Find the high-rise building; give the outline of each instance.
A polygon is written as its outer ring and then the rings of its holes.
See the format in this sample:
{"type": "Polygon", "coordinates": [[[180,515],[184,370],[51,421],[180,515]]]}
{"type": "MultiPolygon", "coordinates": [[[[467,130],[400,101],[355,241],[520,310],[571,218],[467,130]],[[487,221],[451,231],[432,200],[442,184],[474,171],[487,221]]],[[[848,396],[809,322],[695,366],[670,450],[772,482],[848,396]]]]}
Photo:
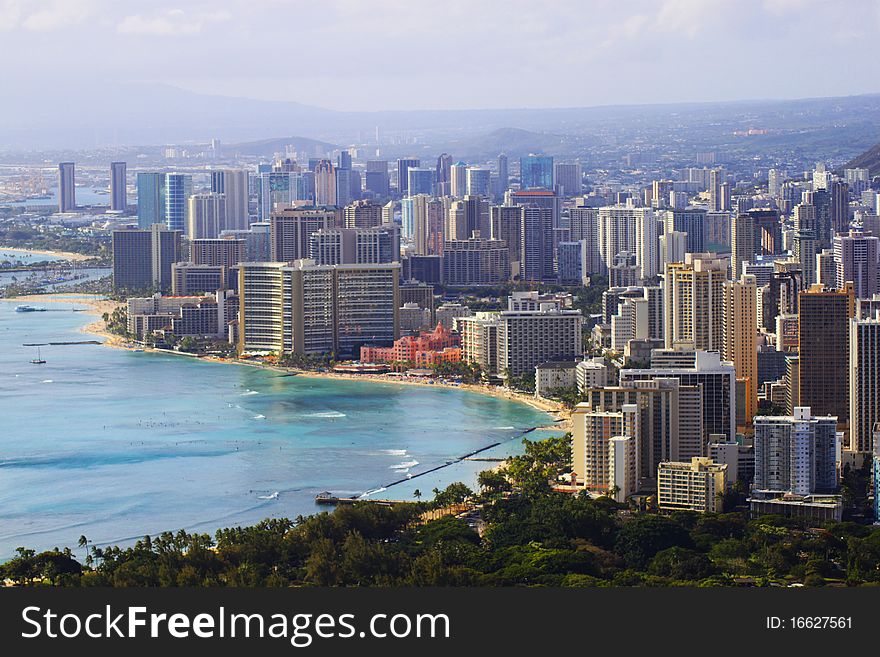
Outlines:
{"type": "Polygon", "coordinates": [[[160,224],[153,224],[149,230],[133,229],[114,230],[112,234],[113,278],[113,286],[115,290],[155,289],[163,292],[171,289],[172,283],[171,265],[180,260],[181,235],[180,231],[170,231],[160,224]]]}
{"type": "Polygon", "coordinates": [[[289,262],[306,258],[309,253],[311,234],[323,228],[331,228],[336,226],[336,213],[332,211],[312,208],[308,209],[285,208],[272,212],[270,224],[270,252],[271,260],[275,262],[289,262]]]}
{"type": "Polygon", "coordinates": [[[734,279],[738,278],[744,270],[742,265],[753,263],[756,253],[755,236],[755,224],[753,215],[746,213],[734,213],[731,219],[731,269],[734,279]]]}
{"type": "Polygon", "coordinates": [[[151,256],[152,234],[150,230],[117,230],[112,232],[112,244],[113,284],[114,290],[132,290],[147,289],[152,286],[152,261],[151,256]]]}
{"type": "MultiPolygon", "coordinates": [[[[640,430],[639,425],[640,415],[638,406],[634,404],[624,404],[620,411],[596,411],[587,404],[579,404],[572,413],[572,473],[575,483],[593,494],[616,496],[627,491],[614,491],[615,487],[623,488],[621,478],[628,486],[630,495],[637,491],[639,477],[635,446],[639,440],[640,430]],[[630,439],[631,451],[630,463],[632,470],[629,477],[620,474],[612,464],[613,440],[618,437],[630,439]]],[[[615,465],[622,466],[619,458],[614,458],[615,465]]]]}
{"type": "Polygon", "coordinates": [[[227,229],[226,200],[225,194],[219,193],[202,193],[190,195],[188,201],[186,236],[191,240],[217,238],[222,230],[227,229]]]}
{"type": "Polygon", "coordinates": [[[584,405],[601,412],[620,412],[625,404],[634,404],[639,410],[640,416],[637,444],[639,479],[639,487],[645,489],[653,486],[659,463],[672,460],[683,460],[704,454],[703,401],[701,384],[684,385],[676,378],[658,377],[654,379],[631,381],[618,386],[596,386],[578,389],[585,400],[584,405]]]}
{"type": "Polygon", "coordinates": [[[709,206],[708,208],[710,212],[718,212],[730,209],[725,206],[722,187],[725,181],[726,173],[723,169],[714,169],[709,172],[709,182],[708,186],[709,196],[709,206]]]}
{"type": "Polygon", "coordinates": [[[165,203],[165,220],[166,226],[169,230],[185,232],[187,224],[188,199],[193,193],[192,183],[192,176],[188,174],[174,173],[169,173],[164,175],[165,189],[164,199],[165,203]]]}
{"type": "Polygon", "coordinates": [[[509,189],[509,177],[508,158],[506,154],[502,153],[498,155],[497,162],[497,169],[498,173],[497,182],[496,198],[502,198],[507,190],[509,189]]]}
{"type": "Polygon", "coordinates": [[[553,157],[530,154],[520,158],[520,189],[525,190],[536,189],[553,190],[553,157]]]}
{"type": "Polygon", "coordinates": [[[453,198],[463,198],[467,193],[467,164],[462,161],[458,161],[450,166],[450,193],[453,198]]]}
{"type": "Polygon", "coordinates": [[[861,312],[849,322],[849,363],[850,381],[849,396],[850,418],[850,428],[849,451],[864,453],[876,453],[880,446],[874,443],[876,429],[880,420],[880,310],[874,309],[872,313],[866,315],[861,312]]]}
{"type": "Polygon", "coordinates": [[[466,191],[467,195],[480,196],[490,198],[493,196],[491,186],[491,173],[489,169],[474,167],[467,167],[466,172],[466,191]]]}
{"type": "Polygon", "coordinates": [[[520,239],[520,280],[535,282],[550,281],[555,278],[554,265],[553,217],[551,209],[530,205],[526,205],[523,210],[520,239]]]}
{"type": "Polygon", "coordinates": [[[816,415],[835,416],[843,426],[849,422],[849,320],[855,316],[855,296],[851,284],[842,290],[828,291],[817,284],[799,294],[799,396],[796,406],[809,406],[816,415]]]}
{"type": "Polygon", "coordinates": [[[686,233],[686,252],[697,253],[705,252],[705,235],[706,211],[701,208],[673,208],[666,211],[665,232],[681,232],[686,233]]]}
{"type": "Polygon", "coordinates": [[[723,434],[729,442],[736,439],[735,413],[735,369],[732,363],[721,360],[718,352],[696,351],[692,349],[680,348],[676,349],[653,350],[651,358],[651,367],[647,369],[620,369],[620,385],[625,386],[637,381],[653,380],[659,378],[677,378],[684,386],[700,386],[702,390],[703,413],[702,414],[704,438],[707,444],[711,434],[723,434]]]}
{"type": "Polygon", "coordinates": [[[880,238],[854,230],[844,234],[835,235],[833,242],[834,246],[834,257],[836,269],[836,281],[834,287],[842,290],[846,282],[852,282],[856,298],[863,299],[868,299],[880,291],[878,284],[878,259],[880,259],[880,238]]]}
{"type": "Polygon", "coordinates": [[[435,177],[437,187],[436,192],[436,196],[447,196],[451,195],[451,175],[452,157],[447,153],[443,153],[438,157],[436,166],[435,177]]]}
{"type": "Polygon", "coordinates": [[[598,208],[581,207],[569,208],[569,216],[568,221],[571,241],[584,241],[586,245],[586,274],[598,274],[603,275],[607,273],[607,267],[604,268],[599,249],[598,218],[599,212],[598,208]]]}
{"type": "Polygon", "coordinates": [[[310,260],[298,260],[291,263],[243,263],[240,268],[239,352],[255,353],[337,354],[350,357],[359,355],[361,346],[391,346],[399,334],[399,264],[363,265],[318,265],[310,260]]]}
{"type": "Polygon", "coordinates": [[[430,196],[433,195],[435,182],[434,178],[435,172],[431,168],[413,167],[407,168],[407,192],[405,196],[426,195],[430,196]]]}
{"type": "Polygon", "coordinates": [[[59,213],[72,212],[76,210],[75,187],[75,162],[63,162],[59,164],[58,179],[58,193],[59,213]]]}
{"type": "Polygon", "coordinates": [[[249,211],[249,175],[246,169],[227,169],[223,170],[211,171],[211,192],[219,194],[224,194],[226,198],[226,227],[230,230],[247,230],[250,222],[249,211]]]}
{"type": "Polygon", "coordinates": [[[582,172],[580,163],[556,163],[554,167],[554,181],[559,195],[565,197],[573,197],[579,195],[581,191],[582,172]]]}
{"type": "Polygon", "coordinates": [[[354,264],[378,264],[400,262],[400,244],[399,229],[396,225],[365,228],[323,228],[311,234],[310,239],[309,258],[321,265],[354,264]]]}
{"type": "Polygon", "coordinates": [[[344,210],[344,227],[349,228],[369,228],[382,225],[384,221],[382,212],[383,206],[368,200],[361,200],[347,205],[344,210]]]}
{"type": "Polygon", "coordinates": [[[332,206],[337,205],[337,197],[336,174],[335,168],[330,160],[322,159],[316,165],[314,169],[315,183],[315,206],[332,206]]]}
{"type": "Polygon", "coordinates": [[[688,251],[687,246],[687,234],[679,231],[668,231],[664,234],[659,236],[658,240],[659,244],[659,264],[661,271],[665,271],[667,264],[678,262],[683,262],[685,255],[688,251]]]}
{"type": "Polygon", "coordinates": [[[208,293],[226,289],[226,281],[224,269],[218,266],[204,265],[197,265],[191,262],[177,262],[172,264],[172,285],[171,292],[172,296],[187,296],[208,293]]]}
{"type": "Polygon", "coordinates": [[[165,190],[165,174],[157,172],[138,172],[137,177],[137,200],[138,228],[143,229],[149,229],[151,225],[155,223],[166,224],[165,190]]]}
{"type": "Polygon", "coordinates": [[[689,343],[697,350],[718,351],[723,347],[723,285],[727,277],[728,259],[709,253],[692,254],[687,253],[683,263],[667,264],[663,289],[664,294],[665,342],[667,350],[679,343],[689,343]]]}
{"type": "Polygon", "coordinates": [[[837,444],[837,418],[830,416],[814,416],[809,407],[795,407],[793,416],[758,416],[754,417],[755,474],[753,490],[787,492],[799,495],[807,495],[818,492],[830,492],[837,488],[837,466],[836,462],[837,444]]]}
{"type": "Polygon", "coordinates": [[[726,281],[723,285],[723,342],[720,357],[734,364],[737,380],[744,380],[745,398],[742,405],[744,412],[744,424],[749,424],[757,409],[758,367],[757,332],[757,291],[755,277],[751,275],[743,275],[739,281],[726,281]]]}
{"type": "Polygon", "coordinates": [[[819,245],[817,238],[817,207],[807,203],[800,203],[794,209],[795,232],[793,236],[792,250],[794,258],[801,264],[803,280],[806,285],[811,285],[817,282],[816,271],[816,257],[819,245]]]}
{"type": "Polygon", "coordinates": [[[653,270],[656,275],[656,268],[653,263],[658,261],[658,244],[651,238],[659,238],[659,230],[654,212],[650,208],[636,207],[632,205],[616,205],[599,208],[597,229],[598,237],[598,249],[603,268],[607,269],[613,266],[618,255],[624,252],[635,255],[640,272],[653,270]],[[645,248],[640,253],[640,246],[645,248]]]}
{"type": "Polygon", "coordinates": [[[659,464],[657,479],[657,497],[658,507],[664,511],[689,511],[701,513],[718,513],[722,511],[722,503],[721,494],[726,490],[728,474],[728,464],[716,464],[709,457],[693,457],[689,463],[677,462],[663,462],[659,464]]]}
{"type": "Polygon", "coordinates": [[[116,212],[125,212],[127,209],[127,189],[126,162],[111,162],[110,169],[110,210],[116,212]]]}
{"type": "Polygon", "coordinates": [[[387,198],[390,194],[390,179],[387,161],[372,160],[367,162],[367,167],[364,176],[364,186],[367,192],[370,192],[375,198],[382,199],[387,198]]]}
{"type": "MultiPolygon", "coordinates": [[[[457,318],[455,323],[462,335],[463,360],[480,364],[489,374],[496,374],[507,380],[532,372],[537,365],[553,361],[571,361],[579,359],[582,353],[582,316],[579,310],[560,309],[555,303],[541,304],[540,310],[510,310],[492,313],[478,313],[474,316],[457,318]]],[[[531,293],[516,293],[509,300],[509,307],[516,307],[516,295],[527,295],[531,293]]]]}
{"type": "Polygon", "coordinates": [[[510,280],[509,250],[506,242],[502,240],[473,238],[465,240],[446,240],[443,249],[443,281],[449,286],[497,285],[510,280]]]}
{"type": "Polygon", "coordinates": [[[408,180],[409,182],[408,171],[411,168],[416,168],[420,167],[420,160],[412,158],[397,159],[397,170],[398,192],[399,196],[405,196],[409,195],[408,180]]]}
{"type": "Polygon", "coordinates": [[[450,239],[463,240],[471,238],[478,232],[480,238],[487,238],[491,236],[491,218],[488,199],[478,196],[465,195],[462,199],[453,201],[449,206],[447,223],[448,227],[447,234],[450,239]]]}
{"type": "MultiPolygon", "coordinates": [[[[194,239],[190,241],[190,259],[194,264],[221,267],[226,271],[242,262],[247,261],[247,241],[242,239],[224,237],[211,239],[194,239]]],[[[262,259],[256,261],[266,261],[262,259]]]]}

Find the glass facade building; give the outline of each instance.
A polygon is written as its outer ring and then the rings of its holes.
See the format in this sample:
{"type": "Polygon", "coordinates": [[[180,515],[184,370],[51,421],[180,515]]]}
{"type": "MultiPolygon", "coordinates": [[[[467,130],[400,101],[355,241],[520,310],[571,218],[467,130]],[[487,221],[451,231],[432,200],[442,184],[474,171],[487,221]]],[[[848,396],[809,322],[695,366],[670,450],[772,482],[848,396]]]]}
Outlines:
{"type": "Polygon", "coordinates": [[[553,156],[548,156],[530,155],[520,158],[521,182],[521,189],[542,189],[553,190],[553,156]]]}

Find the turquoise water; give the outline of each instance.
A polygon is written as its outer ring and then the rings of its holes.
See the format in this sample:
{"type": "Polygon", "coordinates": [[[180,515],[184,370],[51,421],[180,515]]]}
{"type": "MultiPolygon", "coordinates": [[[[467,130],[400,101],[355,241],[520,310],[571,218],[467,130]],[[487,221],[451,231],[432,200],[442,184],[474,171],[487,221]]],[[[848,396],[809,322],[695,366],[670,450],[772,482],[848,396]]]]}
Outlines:
{"type": "Polygon", "coordinates": [[[549,423],[548,415],[524,405],[453,389],[292,377],[257,368],[192,360],[179,356],[138,353],[92,345],[41,347],[45,365],[30,364],[36,350],[21,343],[92,339],[78,330],[95,316],[71,312],[76,304],[44,303],[45,313],[15,313],[14,303],[0,302],[0,558],[8,558],[17,546],[44,548],[75,545],[81,534],[98,544],[128,542],[145,534],[182,528],[212,533],[217,527],[253,523],[265,518],[315,513],[314,494],[327,490],[340,495],[359,495],[413,474],[413,479],[374,494],[383,498],[411,499],[415,487],[428,496],[431,489],[461,480],[473,485],[477,473],[492,464],[465,461],[418,478],[417,474],[495,442],[505,442],[487,455],[503,456],[520,450],[519,436],[527,428],[549,423]]]}

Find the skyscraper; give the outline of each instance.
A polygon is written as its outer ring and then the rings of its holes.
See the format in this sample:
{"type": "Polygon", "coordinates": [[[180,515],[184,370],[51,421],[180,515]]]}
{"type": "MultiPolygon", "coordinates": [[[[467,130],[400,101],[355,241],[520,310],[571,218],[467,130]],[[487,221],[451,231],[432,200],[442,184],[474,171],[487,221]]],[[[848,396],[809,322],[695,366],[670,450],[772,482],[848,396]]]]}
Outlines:
{"type": "Polygon", "coordinates": [[[731,271],[733,279],[737,280],[743,272],[743,264],[752,263],[755,258],[755,228],[754,219],[752,214],[735,212],[731,220],[731,248],[732,254],[731,271]]]}
{"type": "Polygon", "coordinates": [[[112,232],[113,280],[114,290],[136,290],[149,288],[164,291],[170,290],[172,286],[171,264],[180,260],[180,232],[168,230],[161,224],[152,224],[149,230],[133,229],[116,230],[112,232]]]}
{"type": "Polygon", "coordinates": [[[854,230],[844,234],[839,234],[834,237],[834,257],[836,269],[836,281],[834,287],[841,290],[847,281],[853,282],[856,298],[863,299],[870,298],[880,290],[878,286],[878,258],[880,258],[880,238],[854,230]]]}
{"type": "Polygon", "coordinates": [[[168,229],[182,232],[186,229],[187,217],[188,198],[192,195],[192,176],[188,174],[174,173],[169,173],[164,175],[165,189],[165,223],[168,229]]]}
{"type": "Polygon", "coordinates": [[[466,185],[467,195],[482,196],[488,198],[492,198],[491,183],[491,173],[489,169],[474,167],[468,167],[466,170],[466,185]]]}
{"type": "Polygon", "coordinates": [[[837,486],[836,459],[836,418],[829,416],[816,416],[809,407],[795,407],[793,416],[757,416],[754,423],[755,469],[754,490],[759,491],[789,492],[799,495],[833,491],[837,486]]]}
{"type": "Polygon", "coordinates": [[[447,196],[451,194],[451,174],[452,156],[446,153],[442,153],[437,160],[435,178],[437,187],[436,194],[439,196],[447,196]]]}
{"type": "Polygon", "coordinates": [[[71,162],[63,162],[59,164],[58,189],[59,212],[63,213],[68,212],[72,212],[76,210],[75,190],[75,163],[71,162]]]}
{"type": "Polygon", "coordinates": [[[522,280],[534,282],[550,281],[555,278],[554,267],[553,218],[551,209],[528,204],[523,211],[520,241],[520,258],[521,268],[520,275],[522,280]]]}
{"type": "Polygon", "coordinates": [[[250,222],[249,211],[249,174],[247,170],[241,169],[228,169],[211,172],[211,192],[225,194],[226,214],[226,225],[228,230],[247,230],[250,222]]]}
{"type": "Polygon", "coordinates": [[[434,170],[428,168],[414,167],[409,167],[407,171],[408,182],[407,183],[407,192],[406,196],[414,196],[419,194],[428,195],[433,195],[434,185],[434,170]]]}
{"type": "Polygon", "coordinates": [[[498,155],[497,162],[497,168],[498,172],[496,197],[501,199],[509,188],[509,179],[508,158],[506,154],[502,153],[498,155]]]}
{"type": "Polygon", "coordinates": [[[420,167],[420,160],[413,158],[397,159],[398,187],[398,194],[401,196],[405,196],[409,195],[408,181],[409,182],[408,172],[410,168],[416,168],[420,167]]]}
{"type": "Polygon", "coordinates": [[[308,257],[310,245],[310,235],[320,229],[335,227],[336,214],[330,210],[310,209],[284,208],[272,212],[270,231],[270,254],[273,262],[290,262],[308,257]]]}
{"type": "Polygon", "coordinates": [[[710,253],[694,254],[687,253],[683,263],[667,264],[664,285],[665,344],[667,349],[675,348],[676,343],[690,343],[698,350],[721,351],[723,342],[723,285],[727,277],[728,259],[710,253]]]}
{"type": "Polygon", "coordinates": [[[467,165],[461,160],[450,166],[450,195],[456,198],[463,198],[467,193],[467,165]]]}
{"type": "Polygon", "coordinates": [[[336,205],[337,201],[336,181],[335,168],[330,160],[322,159],[317,164],[314,170],[315,180],[315,205],[320,206],[331,206],[336,205]]]}
{"type": "Polygon", "coordinates": [[[301,259],[291,263],[243,263],[240,269],[239,351],[308,354],[334,353],[350,357],[358,354],[361,346],[390,346],[399,334],[399,264],[359,265],[318,265],[312,260],[301,259]]]}
{"type": "Polygon", "coordinates": [[[127,208],[126,171],[126,162],[112,162],[110,169],[110,197],[111,202],[110,209],[115,212],[125,212],[127,208]]]}
{"type": "Polygon", "coordinates": [[[564,197],[573,197],[581,194],[581,185],[582,173],[580,163],[556,163],[554,166],[554,182],[560,195],[564,197]]]}
{"type": "Polygon", "coordinates": [[[849,397],[851,425],[849,447],[851,451],[865,453],[875,452],[879,446],[874,444],[874,432],[880,419],[880,310],[875,310],[866,316],[858,316],[851,319],[849,327],[849,360],[850,382],[849,397]]]}
{"type": "Polygon", "coordinates": [[[137,201],[138,227],[142,229],[149,229],[153,223],[166,224],[165,185],[165,174],[156,172],[138,172],[137,177],[137,201]]]}
{"type": "Polygon", "coordinates": [[[217,193],[203,193],[191,195],[188,200],[187,223],[186,236],[191,240],[217,238],[221,232],[227,228],[226,214],[227,210],[225,194],[217,193]]]}
{"type": "Polygon", "coordinates": [[[847,285],[844,290],[829,291],[817,284],[799,294],[799,397],[795,406],[809,406],[815,414],[836,416],[841,424],[847,425],[849,413],[849,320],[855,315],[855,297],[852,285],[847,285]]]}
{"type": "Polygon", "coordinates": [[[743,275],[740,280],[726,281],[723,285],[724,305],[722,358],[734,364],[737,379],[745,382],[746,397],[744,401],[744,424],[749,424],[757,408],[758,367],[757,336],[757,290],[754,275],[743,275]]]}
{"type": "Polygon", "coordinates": [[[686,252],[697,253],[705,252],[705,232],[706,214],[705,210],[698,208],[674,208],[666,211],[665,232],[675,231],[686,233],[686,252]]]}
{"type": "Polygon", "coordinates": [[[553,177],[553,157],[530,154],[520,158],[520,190],[539,189],[552,190],[554,182],[553,177]]]}

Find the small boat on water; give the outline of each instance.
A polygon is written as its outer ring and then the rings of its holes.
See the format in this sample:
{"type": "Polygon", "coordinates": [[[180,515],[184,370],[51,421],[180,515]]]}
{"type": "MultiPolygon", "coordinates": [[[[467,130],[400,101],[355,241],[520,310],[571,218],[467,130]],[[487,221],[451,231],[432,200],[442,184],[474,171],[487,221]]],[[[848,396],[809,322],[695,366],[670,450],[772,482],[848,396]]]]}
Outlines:
{"type": "Polygon", "coordinates": [[[39,347],[38,346],[38,351],[37,358],[31,360],[30,362],[33,364],[45,364],[46,360],[42,359],[41,356],[39,347]]]}
{"type": "Polygon", "coordinates": [[[18,305],[15,309],[16,312],[24,313],[25,312],[45,312],[47,308],[40,308],[28,305],[18,305]]]}

